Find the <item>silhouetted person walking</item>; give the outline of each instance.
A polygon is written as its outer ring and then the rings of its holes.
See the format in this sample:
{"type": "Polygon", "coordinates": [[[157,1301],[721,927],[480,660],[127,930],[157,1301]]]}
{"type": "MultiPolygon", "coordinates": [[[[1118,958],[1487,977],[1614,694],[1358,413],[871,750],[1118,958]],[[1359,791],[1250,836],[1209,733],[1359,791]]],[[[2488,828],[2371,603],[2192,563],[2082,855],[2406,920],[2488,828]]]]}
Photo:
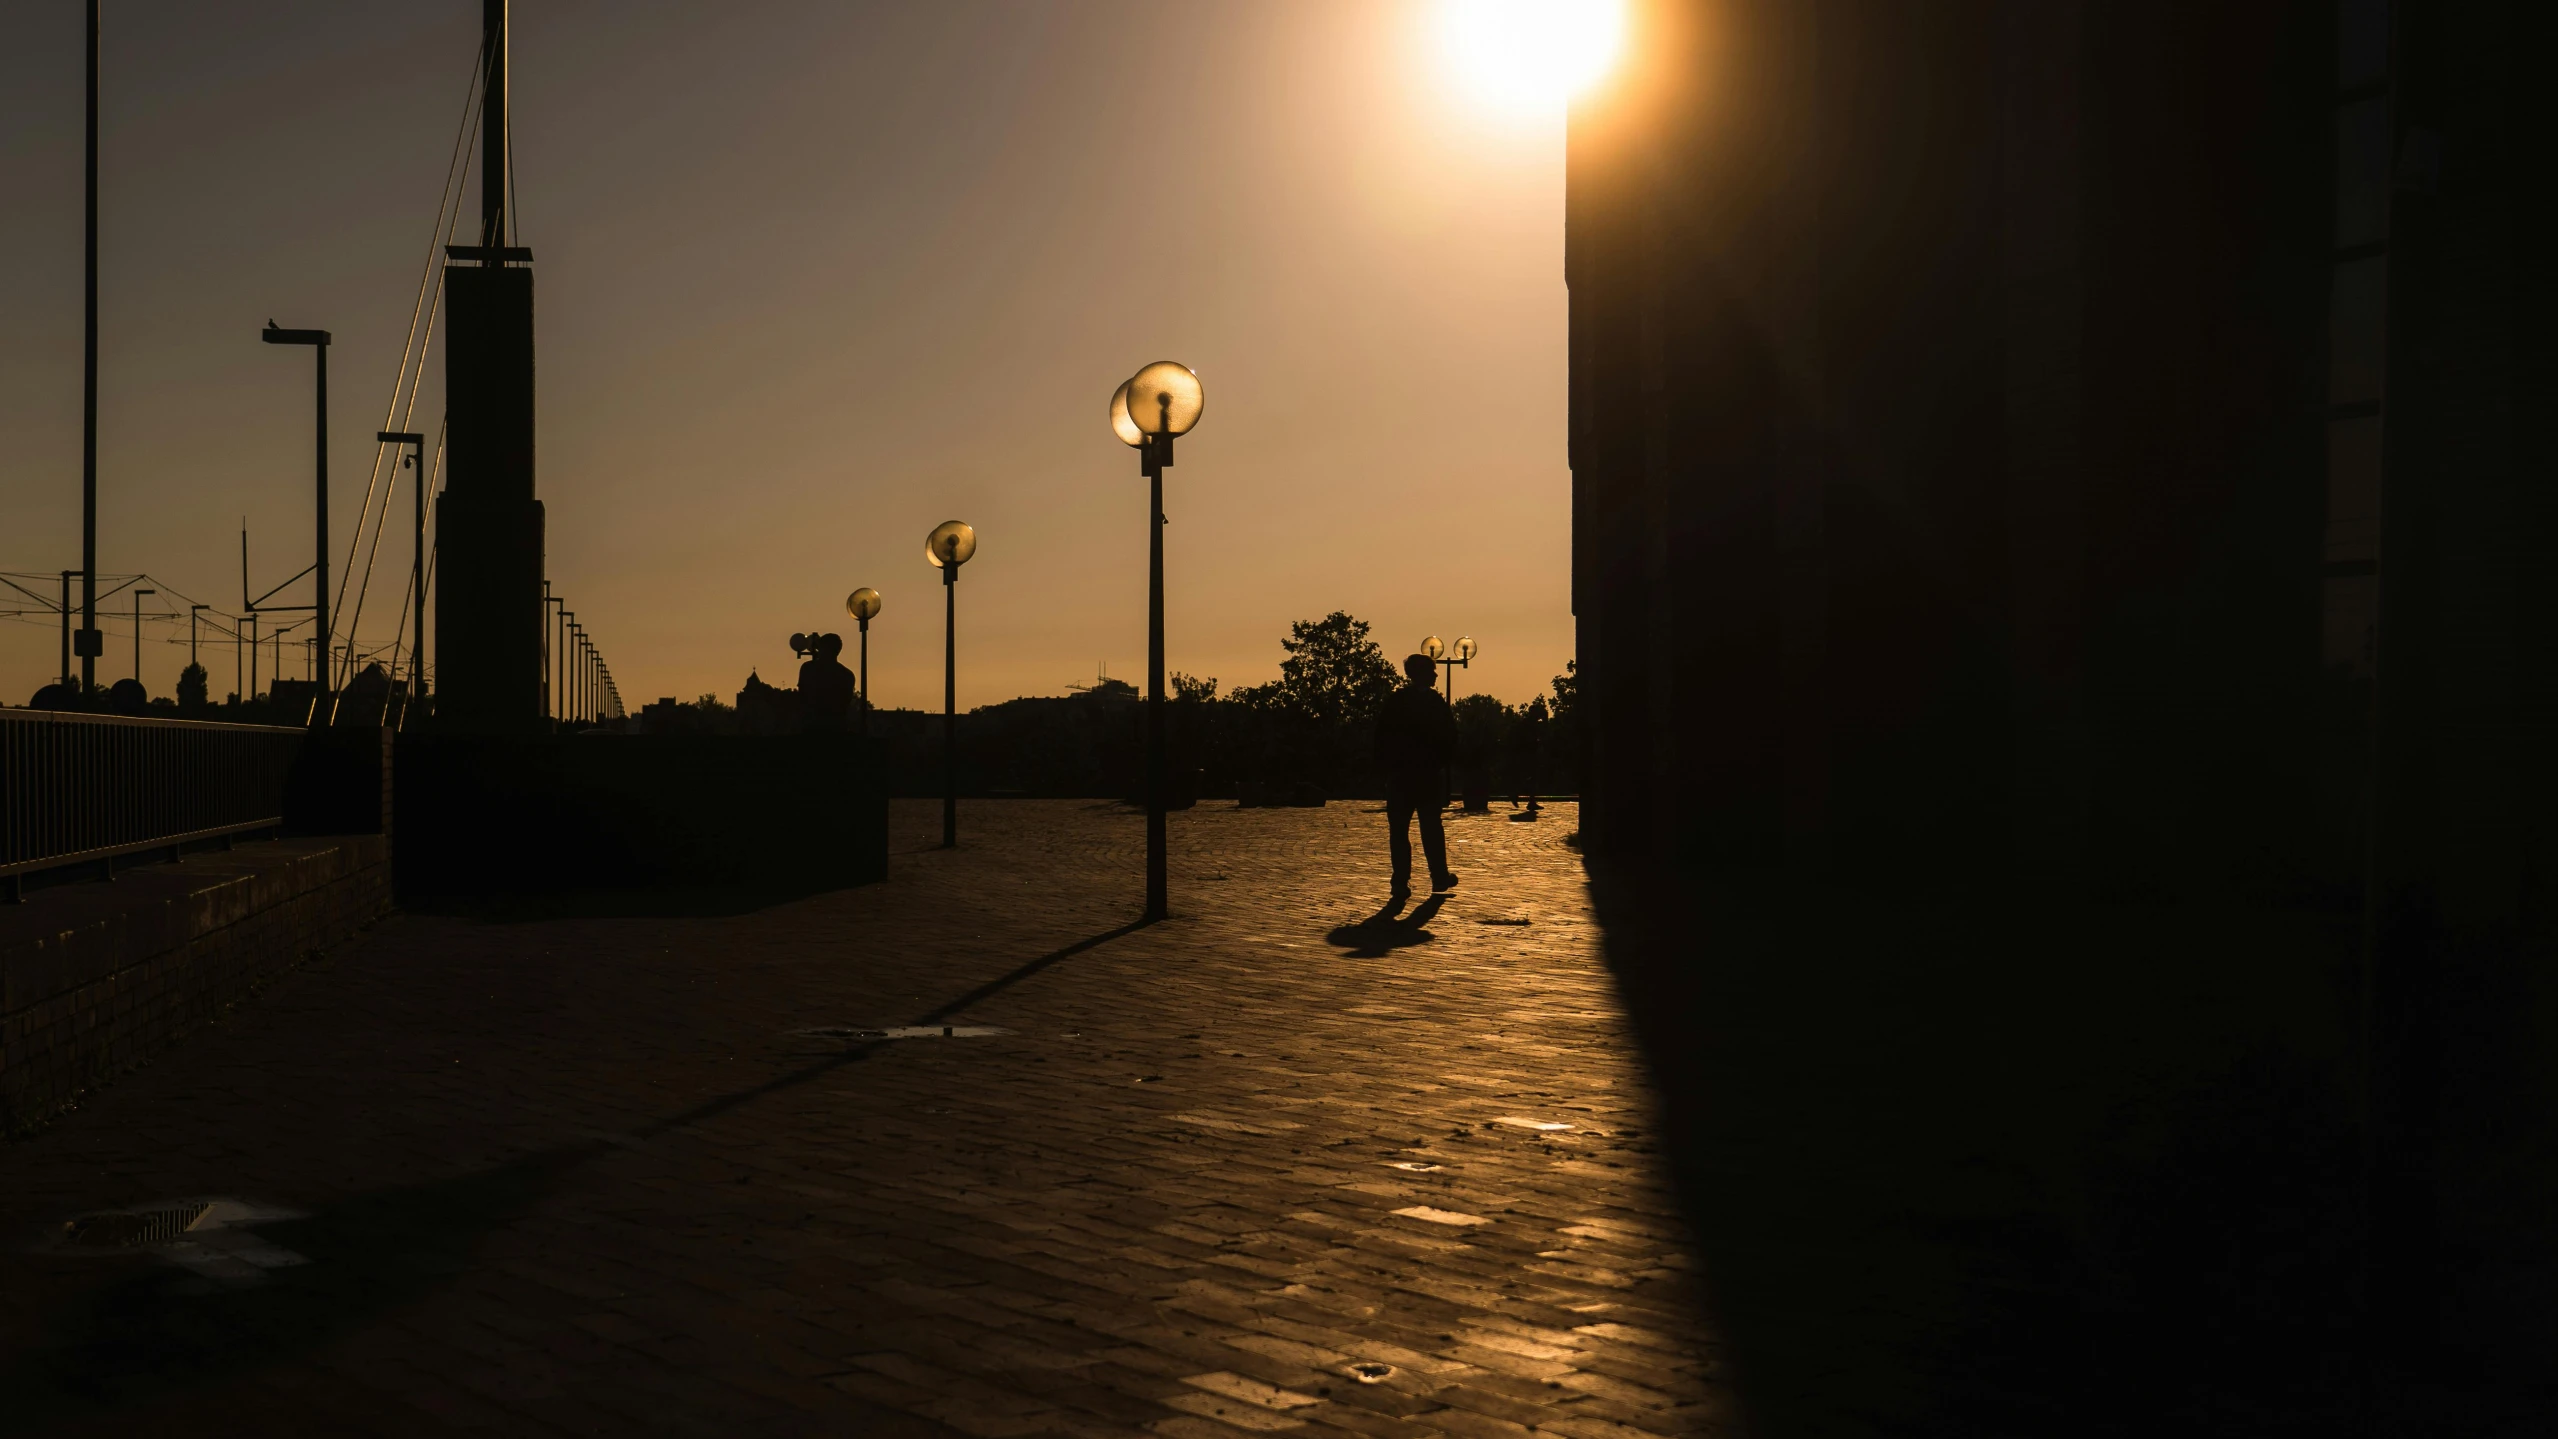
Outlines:
{"type": "Polygon", "coordinates": [[[1448,868],[1440,813],[1446,801],[1444,776],[1457,742],[1452,710],[1437,690],[1437,664],[1428,656],[1414,653],[1403,664],[1409,683],[1389,696],[1378,719],[1375,753],[1386,777],[1394,897],[1403,898],[1411,893],[1411,850],[1408,824],[1417,817],[1434,892],[1452,889],[1459,880],[1448,868]]]}

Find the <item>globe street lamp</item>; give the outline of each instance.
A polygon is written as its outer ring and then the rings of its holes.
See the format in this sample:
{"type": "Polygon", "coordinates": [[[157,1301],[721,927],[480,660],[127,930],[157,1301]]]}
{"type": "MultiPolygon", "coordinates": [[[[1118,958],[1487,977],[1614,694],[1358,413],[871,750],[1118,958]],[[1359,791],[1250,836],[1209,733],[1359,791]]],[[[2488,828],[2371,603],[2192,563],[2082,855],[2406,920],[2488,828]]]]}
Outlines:
{"type": "Polygon", "coordinates": [[[1162,472],[1173,464],[1174,439],[1194,428],[1204,408],[1204,394],[1196,373],[1177,362],[1161,361],[1146,366],[1114,392],[1109,413],[1114,435],[1141,453],[1141,472],[1150,482],[1150,558],[1148,690],[1145,699],[1147,830],[1147,922],[1168,916],[1168,879],[1166,845],[1167,771],[1164,723],[1165,675],[1162,472]]]}
{"type": "Polygon", "coordinates": [[[867,671],[867,633],[870,620],[880,613],[882,602],[880,594],[876,589],[866,586],[857,589],[847,597],[846,612],[856,620],[859,630],[859,716],[857,734],[866,737],[870,704],[867,671]]]}
{"type": "Polygon", "coordinates": [[[925,548],[929,562],[943,571],[946,601],[945,690],[945,760],[944,849],[957,847],[956,805],[957,791],[955,687],[955,583],[959,568],[974,555],[978,540],[972,527],[954,519],[937,526],[928,535],[925,548]]]}
{"type": "Polygon", "coordinates": [[[1437,636],[1432,634],[1421,643],[1420,651],[1439,665],[1446,680],[1446,696],[1453,705],[1453,669],[1459,667],[1470,667],[1470,660],[1479,651],[1476,643],[1468,636],[1460,636],[1452,649],[1437,636]]]}

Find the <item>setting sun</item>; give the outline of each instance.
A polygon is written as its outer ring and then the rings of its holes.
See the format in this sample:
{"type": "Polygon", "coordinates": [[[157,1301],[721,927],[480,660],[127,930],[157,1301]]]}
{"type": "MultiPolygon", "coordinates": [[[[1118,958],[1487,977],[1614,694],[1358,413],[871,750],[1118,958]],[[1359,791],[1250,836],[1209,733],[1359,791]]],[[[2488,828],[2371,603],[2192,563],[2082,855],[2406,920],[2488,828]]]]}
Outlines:
{"type": "Polygon", "coordinates": [[[1623,0],[1439,0],[1437,27],[1443,54],[1460,85],[1478,102],[1511,114],[1532,115],[1558,112],[1574,95],[1603,76],[1617,57],[1624,30],[1623,0]]]}

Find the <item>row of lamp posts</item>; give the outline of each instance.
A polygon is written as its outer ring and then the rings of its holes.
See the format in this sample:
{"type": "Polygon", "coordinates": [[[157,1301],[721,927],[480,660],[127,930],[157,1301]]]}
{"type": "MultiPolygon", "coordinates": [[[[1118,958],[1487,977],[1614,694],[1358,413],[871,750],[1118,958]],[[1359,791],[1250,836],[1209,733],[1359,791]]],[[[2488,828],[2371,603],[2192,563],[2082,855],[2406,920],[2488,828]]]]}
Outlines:
{"type": "MultiPolygon", "coordinates": [[[[1146,366],[1114,391],[1108,411],[1115,437],[1139,452],[1141,474],[1150,481],[1149,530],[1148,688],[1144,700],[1147,831],[1147,920],[1159,920],[1168,914],[1166,835],[1168,784],[1165,731],[1165,662],[1163,550],[1163,471],[1173,465],[1174,440],[1194,428],[1204,409],[1204,393],[1196,373],[1177,362],[1161,361],[1146,366]]],[[[977,551],[977,535],[970,525],[953,519],[933,528],[925,542],[926,558],[941,571],[945,593],[944,848],[957,845],[956,690],[956,582],[960,569],[977,551]]],[[[846,610],[860,626],[859,706],[865,731],[870,703],[867,667],[867,628],[882,606],[878,590],[864,586],[847,597],[846,610]]]]}

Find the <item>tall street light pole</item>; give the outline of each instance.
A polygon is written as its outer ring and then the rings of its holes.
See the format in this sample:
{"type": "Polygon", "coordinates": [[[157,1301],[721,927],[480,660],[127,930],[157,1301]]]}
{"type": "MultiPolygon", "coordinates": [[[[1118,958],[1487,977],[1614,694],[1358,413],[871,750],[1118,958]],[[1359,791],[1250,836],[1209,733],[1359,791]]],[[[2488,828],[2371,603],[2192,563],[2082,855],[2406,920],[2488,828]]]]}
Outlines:
{"type": "Polygon", "coordinates": [[[61,571],[61,597],[60,606],[61,628],[60,655],[60,681],[66,688],[73,683],[72,664],[71,579],[83,572],[76,570],[61,571]]]}
{"type": "Polygon", "coordinates": [[[95,663],[104,648],[96,620],[98,326],[98,198],[100,30],[100,0],[89,0],[86,13],[86,126],[85,171],[82,622],[74,647],[81,660],[81,689],[85,692],[95,689],[95,663]]]}
{"type": "Polygon", "coordinates": [[[859,631],[858,706],[857,734],[866,738],[868,731],[868,718],[871,706],[868,682],[867,651],[867,634],[870,621],[881,612],[882,597],[876,589],[866,586],[857,589],[848,596],[846,603],[847,613],[856,619],[859,631]]]}
{"type": "MultiPolygon", "coordinates": [[[[328,613],[328,564],[329,552],[327,404],[327,355],[332,336],[324,329],[280,329],[270,320],[260,336],[268,344],[309,346],[315,349],[315,435],[316,539],[314,617],[314,636],[320,641],[323,659],[332,633],[328,613]]],[[[330,689],[325,663],[316,676],[320,695],[324,700],[330,689]]],[[[326,714],[325,707],[315,707],[315,716],[326,714]]]]}
{"type": "Polygon", "coordinates": [[[960,567],[972,557],[978,544],[973,527],[955,520],[944,522],[929,533],[925,546],[928,560],[942,570],[945,589],[945,658],[944,849],[957,847],[957,796],[958,780],[955,696],[955,584],[960,567]]]}
{"type": "MultiPolygon", "coordinates": [[[[1453,673],[1456,668],[1468,667],[1478,648],[1470,636],[1461,635],[1451,649],[1434,633],[1422,641],[1421,652],[1438,664],[1444,683],[1444,696],[1452,709],[1454,701],[1453,673]]],[[[1443,768],[1443,789],[1449,788],[1450,775],[1443,768]]]]}
{"type": "Polygon", "coordinates": [[[424,654],[426,567],[425,532],[427,471],[423,461],[424,436],[420,433],[382,431],[377,434],[377,442],[407,447],[401,464],[415,473],[413,537],[414,560],[412,606],[414,618],[409,684],[412,699],[422,699],[424,694],[422,663],[424,654]]]}
{"type": "Polygon", "coordinates": [[[141,601],[144,596],[156,595],[156,589],[138,588],[133,591],[134,614],[133,649],[133,677],[136,684],[140,685],[141,621],[141,601]]]}
{"type": "Polygon", "coordinates": [[[1111,401],[1111,425],[1118,438],[1140,451],[1141,471],[1150,483],[1149,553],[1150,557],[1148,690],[1145,699],[1147,826],[1147,922],[1168,917],[1167,792],[1163,544],[1163,470],[1173,465],[1174,439],[1194,427],[1204,408],[1204,395],[1196,373],[1176,362],[1162,361],[1148,365],[1119,387],[1111,401]]]}

